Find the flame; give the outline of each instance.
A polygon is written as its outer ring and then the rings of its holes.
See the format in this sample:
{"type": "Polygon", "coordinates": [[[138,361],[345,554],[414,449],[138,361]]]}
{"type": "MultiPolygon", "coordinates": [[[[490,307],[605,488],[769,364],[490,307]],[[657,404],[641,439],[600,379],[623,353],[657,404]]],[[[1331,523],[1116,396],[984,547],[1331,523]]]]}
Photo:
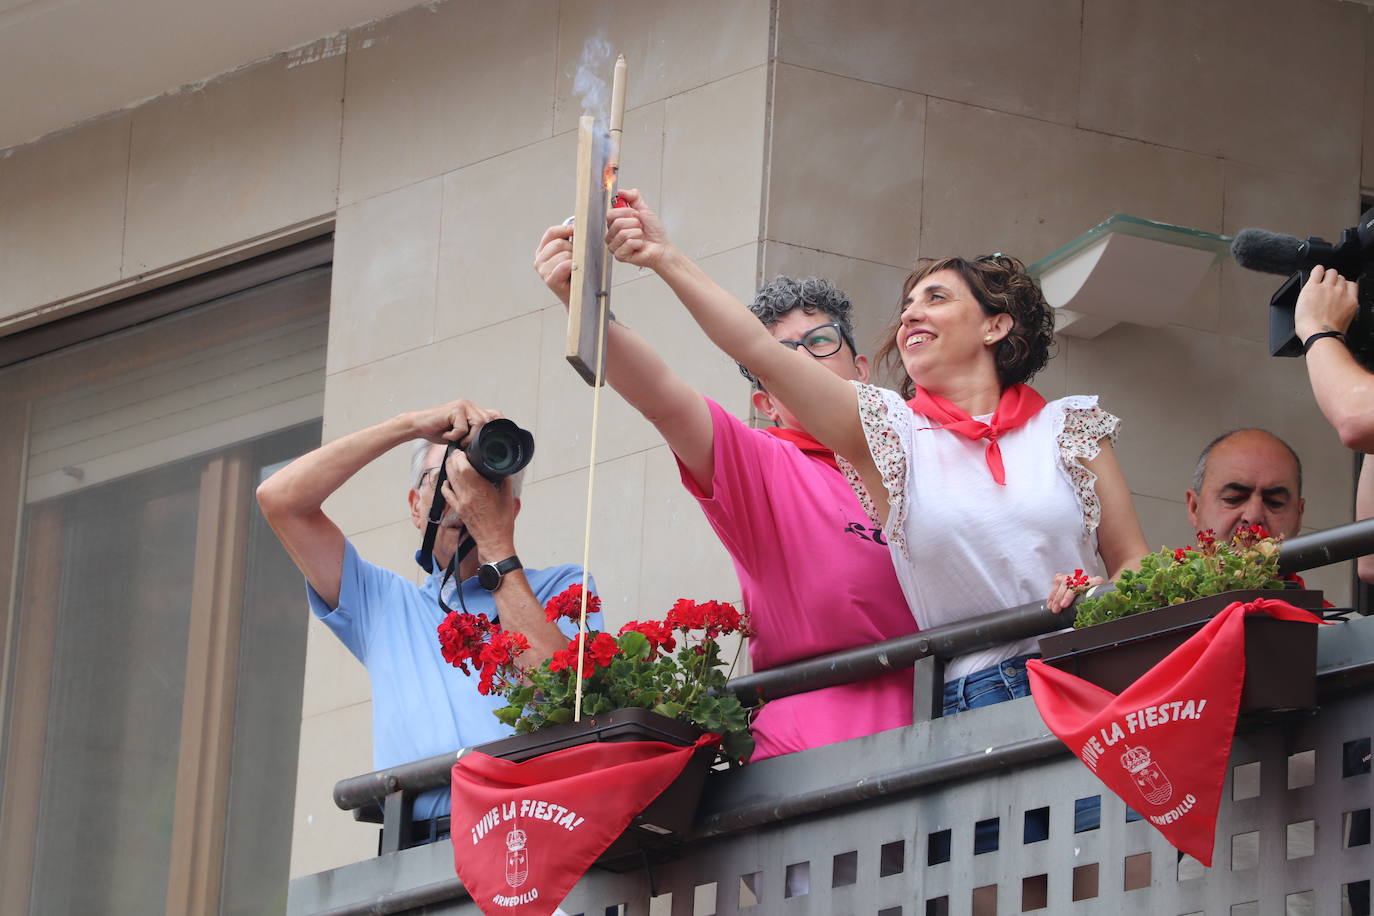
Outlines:
{"type": "Polygon", "coordinates": [[[609,192],[615,185],[618,173],[618,166],[608,161],[603,174],[603,186],[609,192]]]}

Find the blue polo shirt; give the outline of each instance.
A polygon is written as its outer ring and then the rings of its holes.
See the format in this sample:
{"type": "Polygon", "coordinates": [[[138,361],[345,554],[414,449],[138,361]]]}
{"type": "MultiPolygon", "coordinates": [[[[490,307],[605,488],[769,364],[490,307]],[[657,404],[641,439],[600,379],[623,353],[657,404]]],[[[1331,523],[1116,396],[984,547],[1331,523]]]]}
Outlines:
{"type": "MultiPolygon", "coordinates": [[[[399,575],[361,559],[350,541],[345,544],[338,608],[330,608],[307,582],[311,610],[369,670],[373,708],[373,767],[383,769],[509,736],[513,732],[497,720],[492,711],[508,704],[500,697],[479,695],[477,673],[466,675],[443,659],[436,630],[444,615],[436,600],[443,574],[441,569],[418,586],[399,575]]],[[[581,583],[581,566],[563,565],[544,569],[523,570],[541,606],[570,585],[581,583]]],[[[460,583],[468,611],[492,618],[497,614],[494,599],[473,577],[460,583]]],[[[449,790],[440,788],[417,797],[412,818],[419,821],[449,812],[449,790]]],[[[445,592],[445,602],[450,608],[461,609],[452,579],[445,592]]],[[[570,638],[576,635],[576,621],[561,620],[558,626],[570,638]]],[[[588,628],[602,628],[600,613],[588,616],[588,628]]]]}

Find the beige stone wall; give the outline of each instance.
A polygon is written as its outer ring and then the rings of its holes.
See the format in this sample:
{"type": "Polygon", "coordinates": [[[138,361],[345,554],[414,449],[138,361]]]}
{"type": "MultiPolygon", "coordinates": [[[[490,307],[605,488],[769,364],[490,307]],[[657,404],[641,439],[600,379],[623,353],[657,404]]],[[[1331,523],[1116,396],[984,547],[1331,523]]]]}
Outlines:
{"type": "MultiPolygon", "coordinates": [[[[413,407],[466,395],[533,427],[540,448],[526,488],[520,550],[529,563],[580,561],[591,393],[561,361],[563,314],[529,269],[538,234],[569,211],[577,104],[570,87],[585,41],[599,33],[632,64],[623,177],[659,206],[676,240],[732,291],[746,298],[762,276],[815,273],[837,280],[861,306],[860,338],[872,339],[888,319],[902,278],[915,256],[1005,250],[1033,261],[1117,211],[1227,234],[1249,225],[1328,237],[1354,222],[1361,184],[1374,186],[1365,100],[1369,19],[1365,7],[1330,0],[984,1],[703,0],[689,3],[446,0],[349,32],[346,53],[288,55],[0,156],[0,332],[40,320],[94,290],[111,290],[331,218],[337,221],[324,432],[329,439],[413,407]]],[[[1190,536],[1180,502],[1197,448],[1220,429],[1263,424],[1289,439],[1307,462],[1308,525],[1323,528],[1349,519],[1351,461],[1314,409],[1301,364],[1264,355],[1264,304],[1278,281],[1225,264],[1211,272],[1185,324],[1151,330],[1123,324],[1094,341],[1068,340],[1038,384],[1047,395],[1093,391],[1126,420],[1120,452],[1151,542],[1181,543],[1190,536]]],[[[732,571],[651,428],[609,391],[602,404],[593,566],[612,622],[664,609],[677,596],[737,598],[732,571]]],[[[371,855],[376,834],[337,811],[329,795],[335,779],[370,770],[370,709],[365,672],[320,625],[311,623],[291,874],[306,874],[371,855]]],[[[697,387],[743,415],[747,393],[733,366],[706,343],[658,281],[620,268],[613,307],[697,387]]],[[[365,556],[410,575],[416,533],[405,514],[405,456],[398,451],[362,473],[327,506],[365,556]]],[[[1349,594],[1344,568],[1311,577],[1341,601],[1349,594]]]]}
{"type": "MultiPolygon", "coordinates": [[[[778,4],[763,272],[816,271],[846,286],[864,312],[861,324],[869,339],[891,319],[902,280],[914,257],[1007,252],[1033,262],[1117,212],[1228,235],[1249,226],[1334,239],[1360,212],[1362,117],[1370,14],[1361,5],[1335,2],[1060,0],[987,2],[870,0],[844,4],[783,0],[778,4]]],[[[1327,527],[1351,520],[1352,460],[1315,408],[1301,361],[1268,358],[1266,302],[1282,278],[1247,272],[1228,260],[1211,270],[1184,323],[1156,329],[1122,324],[1093,341],[1062,337],[1058,355],[1035,383],[1045,394],[1095,393],[1125,421],[1118,449],[1150,544],[1190,542],[1183,497],[1197,453],[1215,434],[1239,426],[1265,426],[1289,441],[1304,459],[1308,527],[1327,527]]],[[[1343,566],[1308,577],[1340,603],[1349,596],[1349,570],[1343,566]]]]}

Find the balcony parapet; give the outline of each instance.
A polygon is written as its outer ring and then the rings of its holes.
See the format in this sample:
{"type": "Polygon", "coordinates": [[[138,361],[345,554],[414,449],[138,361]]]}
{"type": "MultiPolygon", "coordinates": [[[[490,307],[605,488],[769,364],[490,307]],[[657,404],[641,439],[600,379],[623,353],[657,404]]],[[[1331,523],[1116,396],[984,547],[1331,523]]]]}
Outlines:
{"type": "MultiPolygon", "coordinates": [[[[983,780],[1001,786],[1013,773],[1023,795],[1029,774],[1041,773],[1060,789],[1071,784],[1081,796],[1100,793],[1099,785],[1043,725],[1030,700],[1019,700],[945,719],[918,718],[916,725],[713,774],[682,862],[663,867],[667,873],[691,872],[694,859],[713,860],[711,850],[723,844],[734,846],[755,835],[801,830],[818,819],[844,823],[891,816],[884,811],[904,799],[919,799],[927,815],[950,813],[948,802],[983,780]]],[[[477,913],[452,872],[452,844],[448,841],[405,850],[291,882],[291,914],[397,913],[427,905],[427,912],[477,913]]],[[[731,689],[751,697],[775,697],[851,680],[925,659],[948,657],[988,644],[1060,629],[1067,620],[1033,604],[907,637],[807,661],[732,681],[731,689]]],[[[1323,710],[1297,725],[1292,720],[1262,731],[1283,731],[1282,742],[1291,746],[1295,730],[1322,731],[1327,706],[1341,709],[1341,721],[1374,721],[1374,619],[1359,619],[1318,633],[1318,688],[1323,710]]],[[[347,810],[446,784],[456,752],[346,780],[336,786],[336,801],[347,810]]],[[[1373,520],[1291,540],[1282,548],[1283,571],[1300,571],[1374,551],[1373,520]]],[[[649,899],[647,875],[615,875],[593,871],[577,886],[564,909],[571,914],[585,900],[588,912],[602,912],[590,902],[649,899]]],[[[1173,851],[1141,823],[1107,825],[1120,800],[1103,797],[1103,838],[1120,828],[1164,857],[1173,851]]],[[[807,912],[800,900],[784,909],[751,912],[807,912]]],[[[716,913],[736,912],[718,899],[716,913]]],[[[937,678],[931,663],[924,680],[937,678]]],[[[638,903],[625,912],[648,912],[638,903]]],[[[919,831],[906,840],[912,846],[920,837],[919,831]]],[[[1219,826],[1219,859],[1224,854],[1219,826]]]]}
{"type": "MultiPolygon", "coordinates": [[[[1125,857],[1153,854],[1156,884],[1189,913],[1219,894],[1211,883],[1241,886],[1255,879],[1227,869],[1229,836],[1248,834],[1252,822],[1278,831],[1275,870],[1293,869],[1294,881],[1312,883],[1328,863],[1287,862],[1283,830],[1287,824],[1369,807],[1370,785],[1340,775],[1341,743],[1368,738],[1374,718],[1374,617],[1321,629],[1318,642],[1319,712],[1238,735],[1233,765],[1263,760],[1265,796],[1235,802],[1229,778],[1218,833],[1218,865],[1198,879],[1175,879],[1175,853],[1151,827],[1124,821],[1125,805],[1103,793],[1101,829],[1072,834],[1073,799],[1101,794],[1101,787],[1044,727],[1029,697],[713,774],[682,859],[647,874],[590,871],[563,907],[568,914],[601,912],[618,903],[628,903],[627,914],[647,914],[651,890],[682,895],[684,885],[717,884],[716,914],[736,913],[741,905],[722,903],[754,861],[767,880],[757,890],[775,903],[749,912],[830,912],[841,890],[828,887],[795,899],[786,897],[785,867],[805,859],[813,882],[830,883],[830,858],[856,848],[874,861],[873,887],[882,890],[877,864],[901,835],[907,847],[907,873],[920,873],[923,879],[908,891],[932,900],[938,888],[968,893],[1029,869],[1113,860],[1119,874],[1125,857]],[[1002,851],[988,856],[952,853],[950,865],[927,865],[932,834],[953,830],[956,848],[984,815],[1001,818],[1004,835],[1019,834],[1021,811],[1043,804],[1053,809],[1051,834],[1044,847],[1006,840],[1002,851]],[[1296,755],[1315,746],[1318,781],[1307,789],[1282,791],[1296,755]],[[840,843],[820,860],[810,848],[822,835],[840,843]],[[868,851],[862,837],[887,840],[868,851]]],[[[453,846],[446,840],[293,880],[288,912],[305,916],[403,913],[427,906],[426,913],[477,914],[452,870],[453,846]]],[[[1342,849],[1340,823],[1317,833],[1333,873],[1327,891],[1373,873],[1369,846],[1342,849]]],[[[1143,889],[1129,892],[1133,912],[1159,912],[1143,889]]],[[[873,913],[887,898],[875,890],[873,913]]],[[[1103,886],[1103,904],[1115,898],[1103,886]]]]}

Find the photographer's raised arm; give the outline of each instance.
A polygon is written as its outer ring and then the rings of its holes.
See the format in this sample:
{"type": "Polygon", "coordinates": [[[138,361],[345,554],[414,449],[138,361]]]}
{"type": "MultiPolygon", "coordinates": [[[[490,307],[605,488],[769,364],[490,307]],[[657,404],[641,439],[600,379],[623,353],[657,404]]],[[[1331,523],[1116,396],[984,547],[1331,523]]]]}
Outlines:
{"type": "Polygon", "coordinates": [[[357,472],[395,446],[420,437],[439,444],[462,439],[471,428],[497,415],[460,399],[444,406],[400,414],[379,424],[341,437],[299,458],[269,477],[257,488],[257,498],[265,518],[300,571],[321,598],[333,608],[338,605],[345,538],[339,528],[322,510],[323,502],[357,472]]]}
{"type": "Polygon", "coordinates": [[[714,344],[751,371],[767,391],[782,401],[817,440],[852,462],[871,487],[874,480],[873,464],[859,419],[855,389],[851,384],[822,367],[806,353],[781,346],[749,310],[670,243],[659,220],[636,190],[621,190],[627,206],[610,210],[607,242],[618,260],[654,270],[666,282],[714,344]]]}
{"type": "MultiPolygon", "coordinates": [[[[1313,340],[1305,358],[1314,394],[1320,408],[1347,448],[1367,453],[1374,452],[1374,376],[1356,362],[1342,337],[1332,336],[1313,340]]],[[[1314,267],[1298,298],[1295,315],[1295,329],[1299,339],[1306,342],[1315,334],[1333,332],[1343,335],[1349,327],[1358,306],[1357,284],[1343,278],[1337,271],[1314,267]]]]}
{"type": "MultiPolygon", "coordinates": [[[[609,323],[606,342],[606,380],[613,389],[654,425],[703,493],[710,494],[714,474],[713,429],[709,410],[702,396],[671,370],[654,349],[638,334],[614,319],[609,323]]],[[[536,252],[534,267],[546,284],[567,307],[572,266],[572,226],[554,226],[546,230],[536,252]]]]}

